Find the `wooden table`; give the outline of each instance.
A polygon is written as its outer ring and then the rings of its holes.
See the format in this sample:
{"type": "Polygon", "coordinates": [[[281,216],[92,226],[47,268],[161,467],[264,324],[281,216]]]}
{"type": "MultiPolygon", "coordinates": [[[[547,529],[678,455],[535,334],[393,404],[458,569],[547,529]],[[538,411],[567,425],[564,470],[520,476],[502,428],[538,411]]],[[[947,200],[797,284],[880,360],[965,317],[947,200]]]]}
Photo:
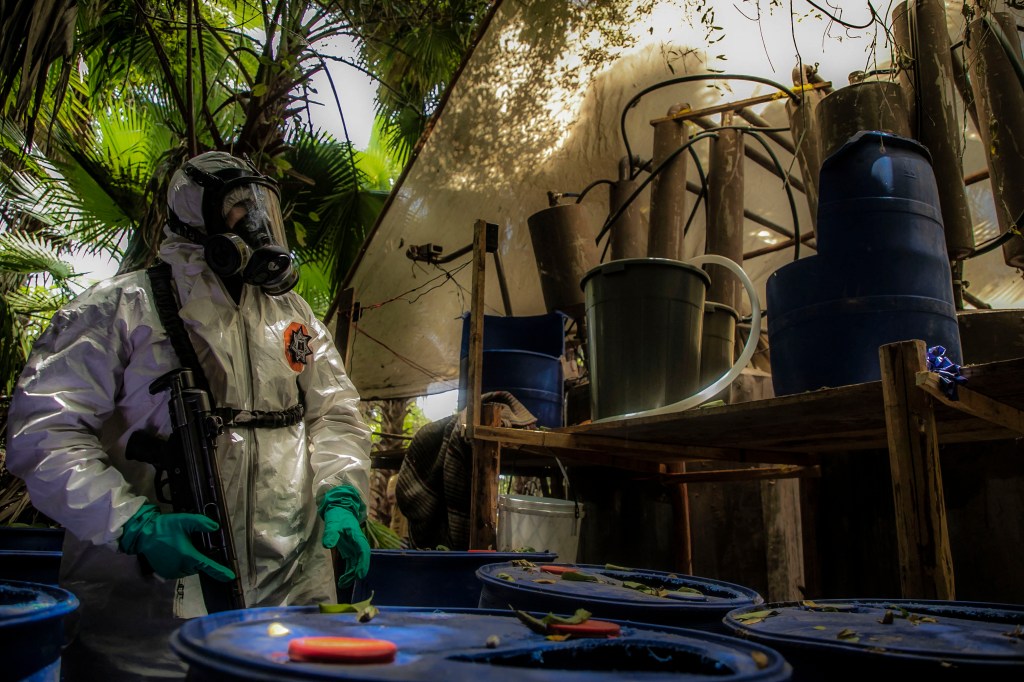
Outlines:
{"type": "Polygon", "coordinates": [[[475,446],[470,547],[483,548],[494,545],[498,476],[502,448],[513,448],[642,473],[681,483],[705,480],[744,480],[812,475],[818,462],[829,453],[888,448],[895,506],[901,583],[904,598],[956,598],[938,452],[939,444],[1011,439],[1024,434],[1024,358],[963,368],[967,384],[958,388],[959,399],[953,402],[941,392],[937,375],[927,370],[924,342],[906,341],[879,348],[882,380],[788,396],[656,416],[615,420],[543,431],[495,427],[497,413],[480,405],[480,368],[482,359],[484,261],[488,248],[485,222],[478,221],[475,229],[473,292],[470,329],[467,434],[475,446]],[[685,472],[685,462],[695,460],[737,462],[757,465],[744,470],[685,472]]]}

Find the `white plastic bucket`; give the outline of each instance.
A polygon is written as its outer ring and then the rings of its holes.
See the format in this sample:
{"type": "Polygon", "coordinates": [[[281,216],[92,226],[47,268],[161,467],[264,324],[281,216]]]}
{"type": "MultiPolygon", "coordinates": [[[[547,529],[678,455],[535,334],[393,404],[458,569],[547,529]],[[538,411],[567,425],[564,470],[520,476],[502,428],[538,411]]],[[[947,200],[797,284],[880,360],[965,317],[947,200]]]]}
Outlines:
{"type": "Polygon", "coordinates": [[[578,549],[580,526],[584,516],[583,506],[571,500],[520,495],[498,495],[498,551],[519,551],[525,548],[532,548],[537,551],[548,551],[557,553],[559,563],[575,563],[578,549]]]}

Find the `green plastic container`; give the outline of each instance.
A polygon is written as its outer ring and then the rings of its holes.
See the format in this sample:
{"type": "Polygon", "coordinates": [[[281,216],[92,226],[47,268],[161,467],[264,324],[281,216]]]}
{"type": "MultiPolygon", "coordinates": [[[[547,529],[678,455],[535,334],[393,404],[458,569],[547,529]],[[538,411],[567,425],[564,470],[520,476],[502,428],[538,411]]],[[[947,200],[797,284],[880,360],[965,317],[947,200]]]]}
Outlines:
{"type": "MultiPolygon", "coordinates": [[[[709,386],[731,369],[735,361],[735,347],[736,327],[739,320],[739,313],[731,307],[721,303],[705,302],[701,346],[700,389],[709,386]]],[[[723,400],[728,402],[730,395],[730,388],[728,386],[708,400],[723,400]]]]}
{"type": "Polygon", "coordinates": [[[618,416],[671,404],[696,393],[700,384],[700,358],[705,296],[711,278],[700,268],[670,259],[645,258],[612,261],[590,270],[583,279],[590,354],[591,405],[593,419],[618,416]]]}

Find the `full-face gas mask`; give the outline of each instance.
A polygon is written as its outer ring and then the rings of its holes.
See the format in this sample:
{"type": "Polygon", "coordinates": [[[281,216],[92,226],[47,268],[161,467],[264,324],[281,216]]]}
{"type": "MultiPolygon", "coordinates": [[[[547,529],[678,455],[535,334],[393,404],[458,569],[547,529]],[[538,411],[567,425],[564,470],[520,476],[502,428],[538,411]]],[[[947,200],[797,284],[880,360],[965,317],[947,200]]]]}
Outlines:
{"type": "Polygon", "coordinates": [[[268,295],[277,296],[291,290],[298,281],[298,274],[287,247],[277,185],[269,178],[259,173],[251,163],[222,152],[207,152],[185,163],[172,179],[169,195],[169,225],[172,230],[203,246],[205,258],[210,268],[222,278],[240,275],[243,282],[258,286],[268,295]],[[202,227],[195,225],[201,219],[202,227]]]}

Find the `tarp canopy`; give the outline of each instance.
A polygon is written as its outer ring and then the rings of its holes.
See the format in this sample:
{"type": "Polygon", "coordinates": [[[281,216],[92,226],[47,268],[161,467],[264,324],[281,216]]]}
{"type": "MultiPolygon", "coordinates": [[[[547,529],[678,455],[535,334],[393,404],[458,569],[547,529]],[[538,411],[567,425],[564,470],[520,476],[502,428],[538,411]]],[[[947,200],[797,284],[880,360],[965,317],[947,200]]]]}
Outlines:
{"type": "MultiPolygon", "coordinates": [[[[888,67],[892,48],[879,21],[865,29],[846,29],[803,0],[794,0],[792,22],[788,4],[767,0],[719,1],[669,0],[635,1],[521,0],[498,3],[392,197],[348,279],[361,308],[349,371],[363,398],[413,397],[457,388],[462,315],[471,308],[469,254],[439,267],[411,261],[405,253],[411,245],[436,244],[446,255],[470,244],[476,219],[500,225],[499,253],[509,285],[513,315],[546,313],[527,223],[528,217],[548,206],[548,192],[577,192],[599,178],[615,179],[626,152],[619,126],[624,106],[643,89],[679,75],[717,71],[766,77],[788,86],[797,64],[818,64],[820,75],[838,88],[847,85],[850,72],[888,67]]],[[[650,159],[653,135],[651,120],[665,115],[670,106],[684,102],[695,109],[775,91],[769,86],[732,79],[664,87],[642,98],[626,117],[626,130],[632,152],[650,159]]],[[[998,308],[1021,307],[1024,285],[1018,272],[1004,265],[1000,249],[966,262],[971,293],[998,308]]],[[[794,223],[781,179],[750,161],[745,162],[745,207],[790,230],[794,223]]],[[[968,187],[978,242],[998,234],[987,180],[968,187]]],[[[765,277],[795,256],[791,248],[747,261],[744,266],[764,297],[765,277]]],[[[745,252],[780,242],[786,238],[748,219],[745,225],[745,252]]],[[[608,190],[602,187],[583,199],[595,234],[608,214],[608,190]]],[[[985,168],[984,151],[968,122],[963,170],[966,175],[985,168]]],[[[488,314],[505,314],[492,261],[487,266],[486,303],[488,314]]],[[[704,213],[700,210],[686,240],[687,255],[704,253],[704,213]]],[[[753,108],[773,125],[789,125],[783,100],[753,108]]],[[[866,2],[844,2],[843,20],[861,26],[871,18],[866,2]]],[[[946,4],[951,36],[962,36],[964,23],[959,2],[946,4]]],[[[807,201],[796,195],[800,232],[812,229],[807,201]]],[[[801,171],[791,155],[772,143],[781,161],[799,179],[801,171]]],[[[707,167],[708,142],[695,145],[707,167]]],[[[638,200],[643,215],[648,215],[647,191],[638,200]]],[[[887,18],[891,9],[881,6],[877,13],[887,18]]],[[[591,245],[595,264],[600,251],[591,245]]],[[[800,255],[815,253],[805,245],[800,255]]],[[[698,180],[691,164],[689,179],[698,180]]]]}

